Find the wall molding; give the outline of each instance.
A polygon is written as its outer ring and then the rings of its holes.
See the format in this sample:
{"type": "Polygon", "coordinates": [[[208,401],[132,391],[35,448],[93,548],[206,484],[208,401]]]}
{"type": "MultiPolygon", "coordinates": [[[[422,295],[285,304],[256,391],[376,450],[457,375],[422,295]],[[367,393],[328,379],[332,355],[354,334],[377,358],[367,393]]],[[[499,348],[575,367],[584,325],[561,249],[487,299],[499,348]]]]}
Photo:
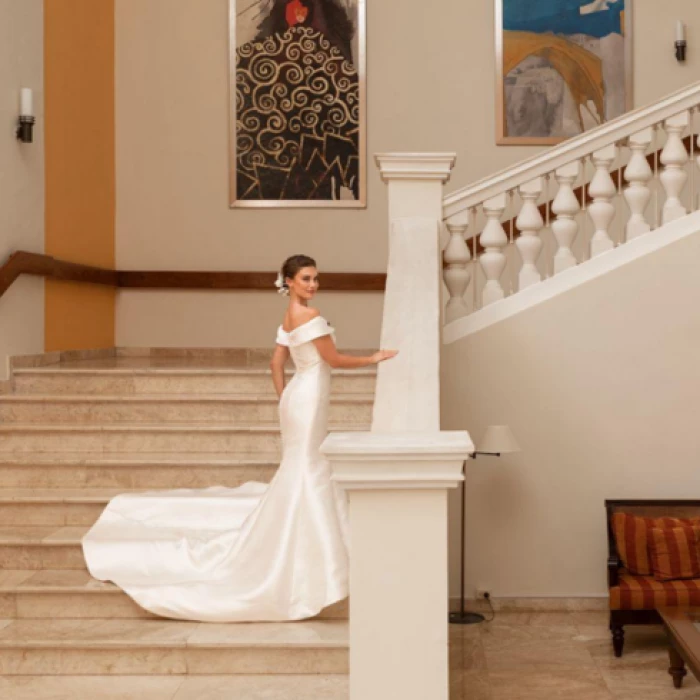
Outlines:
{"type": "MultiPolygon", "coordinates": [[[[609,612],[609,598],[607,594],[586,596],[551,596],[547,597],[535,596],[490,596],[491,603],[496,613],[501,612],[609,612]]],[[[467,607],[471,610],[486,613],[490,613],[490,607],[486,601],[474,598],[466,598],[467,607]]],[[[460,597],[451,595],[449,602],[451,611],[458,611],[460,607],[460,597]]]]}

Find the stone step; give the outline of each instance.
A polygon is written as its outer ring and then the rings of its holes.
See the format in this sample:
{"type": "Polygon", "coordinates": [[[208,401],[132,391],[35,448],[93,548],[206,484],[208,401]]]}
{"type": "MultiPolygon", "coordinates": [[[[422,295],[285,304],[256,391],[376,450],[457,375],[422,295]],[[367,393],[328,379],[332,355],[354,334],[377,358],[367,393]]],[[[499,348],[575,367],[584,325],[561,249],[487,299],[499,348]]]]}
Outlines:
{"type": "MultiPolygon", "coordinates": [[[[0,572],[0,619],[32,619],[36,618],[77,619],[107,618],[112,619],[161,619],[139,606],[119,588],[110,582],[101,582],[91,577],[87,571],[75,570],[8,570],[0,572]]],[[[327,608],[315,619],[348,619],[348,601],[344,600],[327,608]]]]}
{"type": "Polygon", "coordinates": [[[111,498],[126,491],[118,489],[0,489],[0,526],[30,525],[34,526],[51,525],[58,527],[68,525],[93,525],[111,498]]]}
{"type": "Polygon", "coordinates": [[[262,675],[215,676],[201,675],[190,677],[172,674],[168,675],[134,676],[105,675],[93,676],[17,676],[0,678],[0,697],[9,700],[240,700],[347,700],[349,696],[349,680],[347,674],[279,675],[270,676],[262,675]]]}
{"type": "MultiPolygon", "coordinates": [[[[57,366],[13,370],[14,392],[19,394],[62,395],[88,394],[95,395],[146,395],[161,394],[172,395],[213,394],[236,395],[247,394],[275,396],[270,371],[266,369],[248,368],[205,369],[199,368],[150,368],[76,369],[57,366]]],[[[333,370],[330,391],[334,394],[374,394],[376,370],[333,370]]],[[[293,372],[288,371],[287,380],[291,379],[293,372]]]]}
{"type": "Polygon", "coordinates": [[[0,571],[9,570],[41,570],[45,569],[72,570],[87,570],[82,552],[81,541],[88,527],[76,526],[57,527],[53,526],[4,526],[0,527],[0,571]]]}
{"type": "Polygon", "coordinates": [[[0,638],[0,675],[155,675],[178,674],[186,675],[317,674],[347,674],[349,645],[347,620],[318,620],[289,623],[216,624],[154,619],[16,619],[0,623],[0,638]]]}
{"type": "Polygon", "coordinates": [[[32,452],[0,453],[0,489],[113,489],[119,491],[134,489],[200,488],[215,485],[234,487],[251,480],[269,482],[277,469],[279,462],[279,453],[249,455],[224,453],[102,453],[80,452],[44,453],[32,452]]]}
{"type": "MultiPolygon", "coordinates": [[[[156,423],[170,422],[205,423],[238,423],[273,422],[279,419],[278,400],[275,394],[229,396],[200,394],[175,396],[154,395],[104,396],[79,395],[69,396],[31,394],[12,394],[0,397],[0,423],[42,423],[79,424],[124,422],[135,423],[139,422],[156,423]]],[[[371,422],[373,398],[372,394],[333,395],[329,412],[329,421],[336,423],[367,423],[371,422]]]]}
{"type": "MultiPolygon", "coordinates": [[[[0,424],[0,452],[199,452],[264,453],[279,452],[281,446],[280,431],[278,424],[233,425],[229,424],[133,424],[127,423],[82,425],[26,424],[0,424]]],[[[368,425],[346,425],[340,426],[328,426],[330,431],[362,431],[370,429],[368,425]]]]}

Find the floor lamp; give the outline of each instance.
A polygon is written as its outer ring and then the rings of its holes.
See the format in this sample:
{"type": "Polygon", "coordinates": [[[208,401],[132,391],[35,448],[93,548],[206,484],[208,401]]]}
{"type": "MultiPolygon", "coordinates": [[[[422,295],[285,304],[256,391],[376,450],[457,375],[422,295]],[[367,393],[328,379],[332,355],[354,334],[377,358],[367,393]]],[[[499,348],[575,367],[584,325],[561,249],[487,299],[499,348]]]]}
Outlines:
{"type": "MultiPolygon", "coordinates": [[[[511,453],[520,451],[519,446],[509,427],[505,425],[493,425],[488,427],[476,451],[470,455],[475,460],[479,455],[499,457],[503,454],[511,453]]],[[[478,613],[469,612],[465,611],[465,523],[466,495],[465,482],[462,480],[461,493],[461,526],[460,549],[460,610],[449,614],[449,622],[453,624],[470,624],[484,621],[484,616],[478,613]]],[[[464,470],[468,461],[464,461],[464,470]]]]}

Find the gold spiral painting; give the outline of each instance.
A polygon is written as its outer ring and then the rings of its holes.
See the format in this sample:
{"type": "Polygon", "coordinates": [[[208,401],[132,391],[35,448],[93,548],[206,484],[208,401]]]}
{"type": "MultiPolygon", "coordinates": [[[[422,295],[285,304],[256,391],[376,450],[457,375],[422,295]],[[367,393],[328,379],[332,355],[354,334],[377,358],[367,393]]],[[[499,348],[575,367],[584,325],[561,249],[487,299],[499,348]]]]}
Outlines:
{"type": "Polygon", "coordinates": [[[364,178],[362,153],[364,120],[360,74],[353,58],[354,21],[342,0],[270,0],[259,22],[260,31],[256,37],[236,47],[232,91],[235,126],[232,136],[235,204],[317,206],[362,205],[364,178]]]}

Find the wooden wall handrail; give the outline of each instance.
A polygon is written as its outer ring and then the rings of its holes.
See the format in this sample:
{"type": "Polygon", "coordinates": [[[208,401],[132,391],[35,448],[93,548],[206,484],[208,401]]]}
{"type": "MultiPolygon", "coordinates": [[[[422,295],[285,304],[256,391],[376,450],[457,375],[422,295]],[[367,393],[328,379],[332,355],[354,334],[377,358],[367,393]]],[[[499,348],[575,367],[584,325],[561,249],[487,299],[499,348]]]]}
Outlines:
{"type": "Polygon", "coordinates": [[[47,255],[22,251],[17,251],[11,255],[7,261],[0,269],[0,297],[7,291],[12,284],[20,275],[25,274],[44,277],[48,279],[78,282],[111,286],[117,286],[118,275],[116,271],[59,260],[47,255]]]}
{"type": "MultiPolygon", "coordinates": [[[[60,260],[47,255],[22,251],[14,252],[0,269],[0,298],[19,276],[25,274],[43,277],[47,279],[102,285],[118,288],[142,289],[235,290],[251,290],[274,291],[274,282],[277,276],[276,272],[178,271],[118,271],[60,260]]],[[[355,292],[384,291],[386,279],[386,273],[339,273],[325,272],[322,276],[322,290],[327,291],[351,291],[355,292]]]]}

